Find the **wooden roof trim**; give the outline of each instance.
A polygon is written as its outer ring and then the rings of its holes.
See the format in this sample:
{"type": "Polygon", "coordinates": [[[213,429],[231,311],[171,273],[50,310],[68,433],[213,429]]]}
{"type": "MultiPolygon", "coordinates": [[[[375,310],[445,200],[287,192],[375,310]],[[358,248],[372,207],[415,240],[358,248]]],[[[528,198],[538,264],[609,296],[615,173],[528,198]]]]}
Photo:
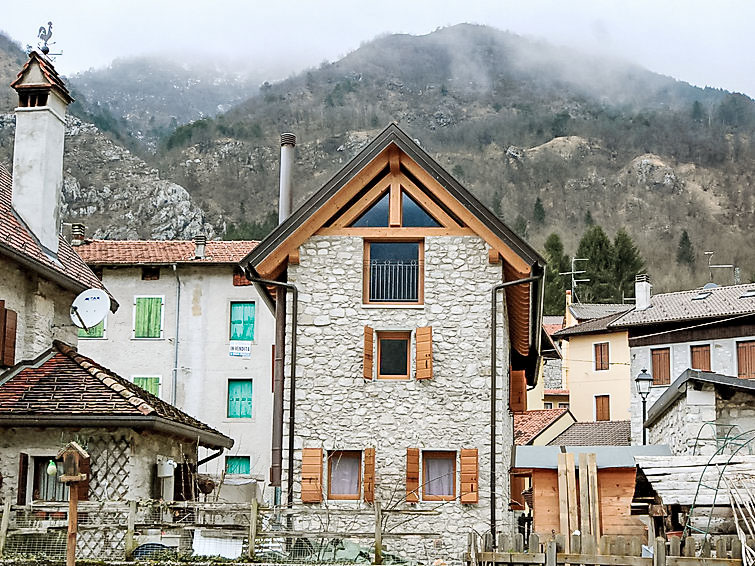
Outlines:
{"type": "Polygon", "coordinates": [[[369,162],[350,179],[322,206],[315,211],[308,219],[303,222],[278,246],[266,257],[260,263],[256,268],[263,277],[267,277],[275,271],[276,267],[285,261],[292,249],[298,248],[326,222],[347,205],[352,198],[384,168],[387,158],[387,154],[393,144],[390,144],[373,159],[369,162]]]}
{"type": "Polygon", "coordinates": [[[380,200],[391,187],[392,182],[390,173],[386,178],[376,185],[356,203],[348,210],[339,217],[331,226],[335,228],[344,228],[349,227],[354,221],[358,220],[363,213],[380,200]]]}
{"type": "Polygon", "coordinates": [[[401,160],[405,167],[429,190],[435,193],[448,207],[456,215],[493,248],[498,249],[506,262],[511,264],[521,277],[527,277],[530,273],[530,266],[509,246],[464,206],[460,203],[433,177],[412,159],[401,160]]]}
{"type": "Polygon", "coordinates": [[[314,234],[326,236],[355,236],[359,237],[393,239],[420,238],[427,236],[471,236],[475,234],[469,227],[448,227],[365,227],[361,228],[347,227],[342,228],[328,227],[323,227],[314,234]]]}

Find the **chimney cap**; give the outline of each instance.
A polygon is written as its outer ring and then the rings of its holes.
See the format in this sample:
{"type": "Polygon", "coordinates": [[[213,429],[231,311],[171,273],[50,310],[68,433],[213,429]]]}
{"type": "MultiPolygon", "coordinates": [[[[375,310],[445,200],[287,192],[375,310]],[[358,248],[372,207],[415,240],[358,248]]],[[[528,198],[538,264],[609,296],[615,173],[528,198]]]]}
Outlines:
{"type": "Polygon", "coordinates": [[[635,277],[635,281],[638,282],[645,282],[649,283],[650,282],[650,278],[648,274],[644,273],[642,274],[637,274],[635,277]]]}
{"type": "Polygon", "coordinates": [[[291,133],[281,133],[280,140],[281,146],[288,145],[296,146],[296,138],[295,134],[291,133]]]}

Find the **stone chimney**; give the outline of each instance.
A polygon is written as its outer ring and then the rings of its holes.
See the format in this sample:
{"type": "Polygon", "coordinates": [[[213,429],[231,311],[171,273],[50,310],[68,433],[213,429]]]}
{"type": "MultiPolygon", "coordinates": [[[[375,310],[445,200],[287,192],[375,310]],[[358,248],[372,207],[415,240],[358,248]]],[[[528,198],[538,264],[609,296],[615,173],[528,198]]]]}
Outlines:
{"type": "Polygon", "coordinates": [[[643,311],[650,307],[651,295],[651,290],[652,286],[648,274],[637,274],[635,280],[635,297],[636,303],[635,310],[643,311]]]}
{"type": "Polygon", "coordinates": [[[199,234],[201,235],[196,235],[193,239],[195,246],[195,259],[205,259],[205,255],[207,239],[205,235],[199,234]]]}
{"type": "Polygon", "coordinates": [[[13,207],[44,247],[52,253],[57,254],[61,224],[60,213],[63,179],[63,154],[66,108],[74,100],[48,58],[40,52],[32,51],[18,78],[10,85],[17,91],[19,103],[15,111],[16,117],[13,168],[13,207]]]}
{"type": "Polygon", "coordinates": [[[71,226],[71,245],[76,246],[82,245],[85,239],[86,229],[85,225],[82,223],[73,223],[71,226]]]}

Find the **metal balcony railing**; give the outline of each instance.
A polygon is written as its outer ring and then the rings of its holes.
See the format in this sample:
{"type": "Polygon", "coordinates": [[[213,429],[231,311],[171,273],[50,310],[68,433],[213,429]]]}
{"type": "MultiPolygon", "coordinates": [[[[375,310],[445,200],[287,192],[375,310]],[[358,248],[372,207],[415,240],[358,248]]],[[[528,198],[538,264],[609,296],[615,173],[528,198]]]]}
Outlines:
{"type": "Polygon", "coordinates": [[[418,302],[419,298],[418,294],[419,290],[420,262],[415,260],[409,261],[383,260],[370,260],[369,265],[369,302],[418,302]]]}

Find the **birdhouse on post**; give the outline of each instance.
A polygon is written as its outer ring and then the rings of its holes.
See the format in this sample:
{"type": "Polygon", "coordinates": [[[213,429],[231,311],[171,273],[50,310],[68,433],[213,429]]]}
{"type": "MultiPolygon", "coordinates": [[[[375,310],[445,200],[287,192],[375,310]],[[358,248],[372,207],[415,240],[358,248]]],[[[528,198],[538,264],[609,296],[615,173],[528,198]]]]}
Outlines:
{"type": "Polygon", "coordinates": [[[63,473],[59,480],[64,483],[72,483],[88,480],[87,474],[81,472],[84,461],[89,459],[89,455],[77,442],[69,442],[66,447],[59,452],[57,456],[57,460],[62,460],[63,464],[63,473]]]}

